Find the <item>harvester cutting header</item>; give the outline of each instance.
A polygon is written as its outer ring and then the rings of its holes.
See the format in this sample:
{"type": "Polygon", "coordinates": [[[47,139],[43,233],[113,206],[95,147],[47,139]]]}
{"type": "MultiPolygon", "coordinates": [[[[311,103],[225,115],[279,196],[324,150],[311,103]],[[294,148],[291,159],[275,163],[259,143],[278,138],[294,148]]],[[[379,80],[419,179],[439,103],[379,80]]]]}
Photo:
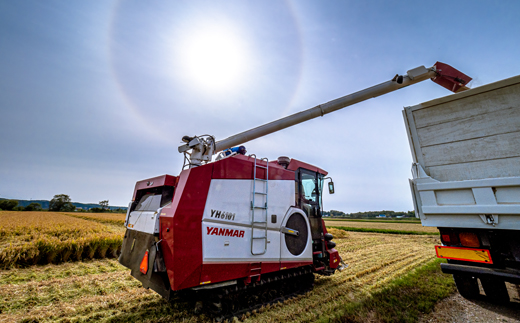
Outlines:
{"type": "MultiPolygon", "coordinates": [[[[232,300],[247,299],[251,295],[260,295],[264,304],[284,296],[308,290],[313,286],[314,274],[329,275],[346,268],[322,219],[322,193],[328,173],[318,167],[287,157],[281,157],[273,161],[253,155],[246,156],[245,148],[235,146],[374,97],[429,79],[454,92],[464,90],[471,78],[447,65],[438,62],[431,68],[420,66],[380,84],[218,141],[211,135],[182,137],[185,144],[179,147],[179,152],[184,153],[185,161],[183,169],[178,176],[165,175],[137,182],[125,222],[126,230],[119,262],[131,269],[131,275],[167,299],[181,292],[193,293],[210,305],[212,312],[221,315],[239,312],[243,308],[232,300]]],[[[333,182],[329,181],[329,192],[334,193],[333,182]]]]}

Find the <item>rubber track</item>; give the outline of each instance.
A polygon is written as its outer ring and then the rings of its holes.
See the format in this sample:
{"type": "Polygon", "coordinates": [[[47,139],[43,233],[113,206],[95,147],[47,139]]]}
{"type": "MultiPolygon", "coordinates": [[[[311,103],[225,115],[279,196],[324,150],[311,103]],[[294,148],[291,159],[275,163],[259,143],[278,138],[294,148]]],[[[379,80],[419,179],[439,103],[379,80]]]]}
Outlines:
{"type": "Polygon", "coordinates": [[[260,281],[249,284],[241,284],[197,292],[190,297],[196,301],[195,308],[195,312],[202,312],[217,322],[232,321],[234,317],[240,317],[268,305],[275,304],[308,292],[313,289],[314,281],[314,275],[310,267],[303,267],[290,270],[284,270],[279,272],[266,274],[262,275],[260,281]]]}

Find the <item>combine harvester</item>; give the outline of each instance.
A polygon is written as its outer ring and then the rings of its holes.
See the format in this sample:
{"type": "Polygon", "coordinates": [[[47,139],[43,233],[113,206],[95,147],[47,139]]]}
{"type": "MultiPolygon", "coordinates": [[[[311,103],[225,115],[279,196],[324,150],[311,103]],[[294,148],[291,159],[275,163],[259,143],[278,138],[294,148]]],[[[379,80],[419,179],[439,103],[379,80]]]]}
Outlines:
{"type": "Polygon", "coordinates": [[[432,68],[420,66],[383,83],[218,141],[212,136],[186,136],[181,139],[186,143],[177,149],[186,157],[183,169],[178,176],[164,175],[137,182],[125,222],[126,230],[119,262],[130,269],[132,276],[168,300],[180,294],[203,303],[205,309],[216,317],[228,317],[312,289],[315,274],[328,275],[346,268],[322,219],[322,194],[327,178],[329,192],[334,194],[334,186],[326,171],[296,159],[281,157],[274,161],[252,155],[246,156],[244,147],[238,145],[377,96],[429,79],[455,92],[463,90],[471,78],[445,64],[437,62],[432,68]]]}

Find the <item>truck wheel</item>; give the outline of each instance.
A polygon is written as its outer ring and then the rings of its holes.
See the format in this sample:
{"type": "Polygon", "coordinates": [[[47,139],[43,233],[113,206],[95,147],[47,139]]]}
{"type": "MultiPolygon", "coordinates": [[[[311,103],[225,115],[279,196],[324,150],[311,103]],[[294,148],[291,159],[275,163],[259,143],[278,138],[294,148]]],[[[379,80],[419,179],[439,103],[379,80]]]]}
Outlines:
{"type": "Polygon", "coordinates": [[[454,280],[460,295],[467,299],[473,299],[479,296],[480,294],[477,279],[471,276],[453,275],[454,280]]]}
{"type": "Polygon", "coordinates": [[[510,298],[504,281],[494,278],[480,278],[481,282],[486,295],[489,301],[493,303],[499,304],[508,303],[510,302],[510,298]]]}

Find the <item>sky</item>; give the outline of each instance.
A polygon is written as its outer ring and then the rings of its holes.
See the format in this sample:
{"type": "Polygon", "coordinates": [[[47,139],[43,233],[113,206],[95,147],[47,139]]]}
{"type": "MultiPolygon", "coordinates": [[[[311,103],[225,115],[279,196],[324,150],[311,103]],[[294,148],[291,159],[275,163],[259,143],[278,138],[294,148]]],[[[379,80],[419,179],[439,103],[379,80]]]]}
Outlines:
{"type": "MultiPolygon", "coordinates": [[[[108,199],[113,206],[126,206],[132,197],[135,182],[163,174],[179,175],[184,157],[176,151],[183,135],[212,134],[219,140],[268,122],[389,80],[395,75],[422,65],[429,67],[440,61],[451,65],[473,78],[470,87],[476,87],[520,74],[520,1],[310,1],[304,0],[268,1],[62,1],[0,0],[0,184],[0,198],[49,200],[56,194],[68,194],[74,202],[93,203],[108,199]]],[[[273,160],[280,156],[287,156],[324,168],[334,180],[336,194],[324,194],[324,208],[351,212],[381,210],[409,211],[413,209],[408,181],[412,160],[401,111],[406,107],[448,95],[449,91],[428,80],[246,143],[247,152],[273,160]]]]}

